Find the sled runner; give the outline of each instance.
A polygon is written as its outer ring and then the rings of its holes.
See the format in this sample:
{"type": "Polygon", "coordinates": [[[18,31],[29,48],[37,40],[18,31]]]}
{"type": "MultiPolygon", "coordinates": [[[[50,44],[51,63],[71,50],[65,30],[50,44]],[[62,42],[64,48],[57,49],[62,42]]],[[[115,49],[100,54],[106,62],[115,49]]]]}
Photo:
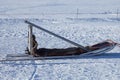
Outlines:
{"type": "Polygon", "coordinates": [[[105,53],[111,50],[117,45],[118,45],[118,44],[110,40],[107,40],[103,42],[90,46],[87,46],[85,47],[79,44],[69,40],[50,31],[47,30],[37,25],[35,25],[35,24],[28,21],[25,21],[25,23],[29,24],[29,30],[28,35],[29,33],[28,38],[29,36],[28,50],[27,54],[8,54],[5,59],[1,60],[2,61],[16,61],[33,60],[54,59],[72,58],[80,57],[93,56],[100,55],[105,53]],[[42,48],[36,49],[34,50],[33,48],[35,44],[32,42],[34,42],[32,30],[32,27],[34,27],[46,32],[65,41],[70,43],[78,47],[74,47],[59,49],[52,49],[42,48]]]}

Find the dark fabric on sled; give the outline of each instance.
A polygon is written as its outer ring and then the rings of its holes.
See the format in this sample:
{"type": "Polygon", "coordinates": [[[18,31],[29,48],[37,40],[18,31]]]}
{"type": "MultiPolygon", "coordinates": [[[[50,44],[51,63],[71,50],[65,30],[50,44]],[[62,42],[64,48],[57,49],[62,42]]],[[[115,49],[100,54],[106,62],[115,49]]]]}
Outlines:
{"type": "Polygon", "coordinates": [[[100,43],[90,46],[94,49],[92,50],[96,50],[99,49],[104,48],[111,45],[111,43],[107,42],[101,42],[103,43],[100,43]]]}
{"type": "Polygon", "coordinates": [[[42,56],[59,56],[72,55],[78,55],[84,53],[82,52],[86,52],[81,49],[76,47],[73,47],[73,48],[59,49],[51,49],[41,48],[36,51],[37,55],[42,56]]]}
{"type": "MultiPolygon", "coordinates": [[[[56,49],[52,49],[42,48],[37,49],[36,54],[39,56],[61,56],[74,55],[78,55],[86,53],[87,52],[82,49],[78,47],[72,47],[72,48],[58,49],[54,48],[56,49]]],[[[90,46],[85,47],[91,51],[94,51],[95,50],[104,48],[111,45],[111,43],[107,42],[104,42],[100,43],[90,46]]]]}

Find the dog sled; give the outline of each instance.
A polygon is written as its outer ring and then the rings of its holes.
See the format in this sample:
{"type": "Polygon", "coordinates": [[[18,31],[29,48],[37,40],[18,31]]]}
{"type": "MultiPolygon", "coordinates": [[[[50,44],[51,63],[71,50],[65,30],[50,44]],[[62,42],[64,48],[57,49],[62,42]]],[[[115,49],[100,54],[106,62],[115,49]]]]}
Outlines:
{"type": "Polygon", "coordinates": [[[29,34],[28,38],[29,36],[29,41],[27,54],[8,54],[5,59],[1,60],[2,61],[17,61],[32,60],[41,60],[45,59],[43,60],[50,59],[56,59],[71,58],[79,57],[94,56],[100,55],[105,53],[111,50],[117,45],[119,45],[118,43],[114,42],[111,40],[107,40],[100,43],[94,44],[96,45],[87,46],[85,47],[79,44],[69,40],[50,31],[43,28],[35,24],[28,21],[25,21],[25,23],[29,24],[29,29],[28,34],[29,34]],[[77,47],[73,47],[62,49],[54,49],[40,48],[35,51],[36,55],[33,55],[34,52],[33,47],[33,38],[32,27],[38,28],[39,29],[50,34],[63,40],[72,44],[76,46],[77,47]]]}

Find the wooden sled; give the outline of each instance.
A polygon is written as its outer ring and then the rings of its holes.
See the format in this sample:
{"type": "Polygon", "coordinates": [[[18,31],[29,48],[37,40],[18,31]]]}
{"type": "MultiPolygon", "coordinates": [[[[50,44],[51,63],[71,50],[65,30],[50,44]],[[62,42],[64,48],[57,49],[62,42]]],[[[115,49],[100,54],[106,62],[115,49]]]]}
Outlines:
{"type": "Polygon", "coordinates": [[[29,48],[30,55],[28,54],[9,54],[5,57],[7,58],[5,58],[0,61],[17,61],[32,60],[36,60],[51,59],[59,59],[68,58],[83,57],[90,56],[99,55],[107,52],[113,49],[117,44],[114,42],[110,40],[105,41],[94,45],[85,47],[79,44],[69,40],[50,31],[47,30],[37,25],[35,25],[35,24],[28,21],[25,21],[25,23],[29,24],[29,44],[28,48],[29,48]],[[37,56],[39,57],[35,57],[31,54],[33,53],[32,46],[33,46],[32,42],[32,26],[34,26],[34,27],[50,34],[61,39],[74,45],[78,47],[71,48],[61,49],[45,49],[47,48],[42,49],[38,49],[37,56]]]}
{"type": "Polygon", "coordinates": [[[35,57],[31,55],[25,54],[9,54],[5,57],[7,58],[1,61],[18,61],[33,60],[42,60],[57,59],[65,59],[70,58],[68,59],[78,58],[82,58],[96,56],[104,54],[109,51],[113,49],[116,45],[117,44],[108,42],[110,45],[106,45],[108,46],[102,44],[107,43],[106,42],[106,41],[92,46],[98,46],[98,45],[103,46],[105,46],[100,48],[100,46],[99,49],[98,49],[91,51],[78,55],[73,55],[75,54],[71,55],[57,56],[47,56],[35,57]]]}

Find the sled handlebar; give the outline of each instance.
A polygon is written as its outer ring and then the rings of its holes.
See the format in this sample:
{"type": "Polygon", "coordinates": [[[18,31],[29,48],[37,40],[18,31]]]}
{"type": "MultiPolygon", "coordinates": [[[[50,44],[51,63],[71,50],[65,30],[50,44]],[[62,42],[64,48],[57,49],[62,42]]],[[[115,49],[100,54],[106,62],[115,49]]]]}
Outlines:
{"type": "Polygon", "coordinates": [[[34,26],[34,27],[43,31],[54,36],[63,40],[76,46],[79,47],[84,50],[88,52],[90,50],[88,50],[83,46],[70,40],[63,37],[52,32],[43,28],[42,27],[35,24],[26,20],[25,19],[25,23],[30,24],[28,25],[34,26]]]}

